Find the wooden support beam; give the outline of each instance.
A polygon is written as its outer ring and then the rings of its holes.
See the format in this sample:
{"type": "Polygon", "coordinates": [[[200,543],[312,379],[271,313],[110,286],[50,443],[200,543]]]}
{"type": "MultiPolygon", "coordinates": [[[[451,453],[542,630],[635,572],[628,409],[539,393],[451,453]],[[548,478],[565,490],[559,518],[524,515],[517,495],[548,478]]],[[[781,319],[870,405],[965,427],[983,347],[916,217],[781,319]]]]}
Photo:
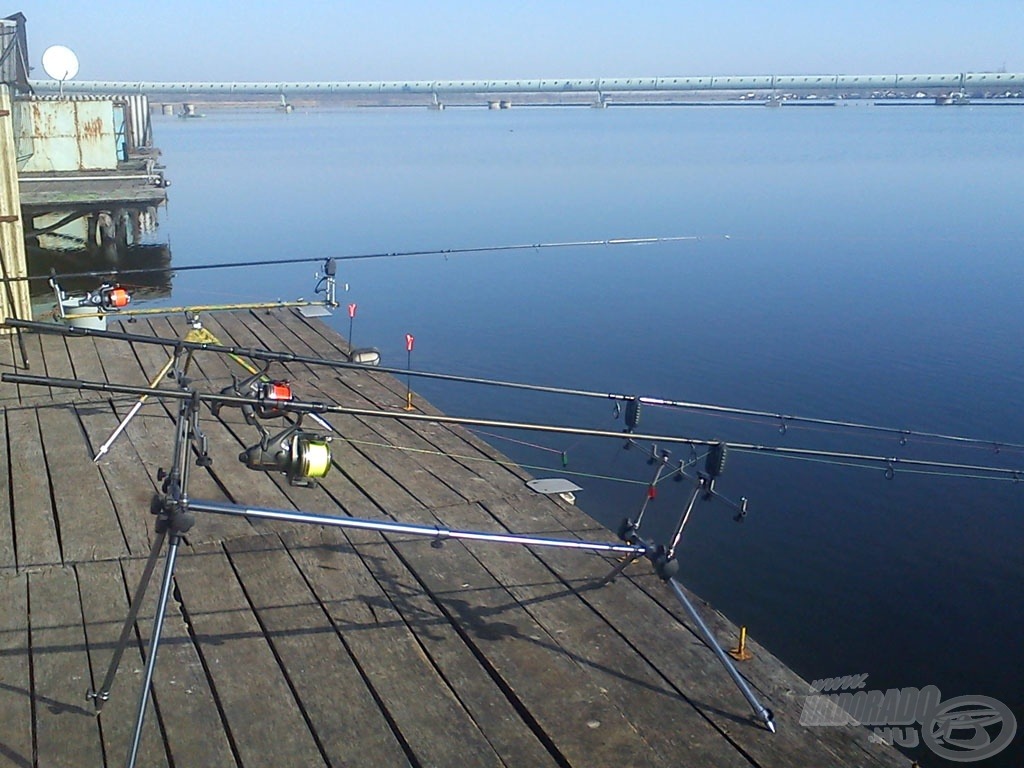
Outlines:
{"type": "MultiPolygon", "coordinates": [[[[28,275],[23,228],[20,217],[20,197],[14,133],[11,121],[1,121],[0,126],[0,260],[0,277],[20,277],[28,275]]],[[[22,281],[8,284],[0,292],[0,309],[4,317],[13,316],[24,319],[31,319],[31,311],[28,284],[22,281]]],[[[11,101],[9,87],[0,84],[0,113],[11,113],[11,101]]]]}

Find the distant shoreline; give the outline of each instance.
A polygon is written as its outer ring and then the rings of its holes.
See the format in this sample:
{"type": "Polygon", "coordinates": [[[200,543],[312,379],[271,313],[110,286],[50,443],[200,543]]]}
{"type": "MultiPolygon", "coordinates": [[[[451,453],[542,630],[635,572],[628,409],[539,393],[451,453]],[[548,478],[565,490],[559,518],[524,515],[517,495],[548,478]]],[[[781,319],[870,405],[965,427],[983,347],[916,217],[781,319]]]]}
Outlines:
{"type": "MultiPolygon", "coordinates": [[[[602,101],[584,94],[566,94],[553,98],[548,94],[511,94],[501,99],[492,94],[462,94],[458,99],[440,100],[440,106],[424,95],[355,96],[318,95],[314,97],[299,96],[286,101],[291,109],[341,108],[502,109],[521,107],[585,107],[764,107],[771,99],[771,94],[735,94],[681,93],[669,100],[663,95],[638,92],[617,94],[615,98],[606,98],[602,101]]],[[[195,94],[175,94],[172,98],[164,94],[153,94],[149,101],[155,112],[170,107],[177,112],[185,103],[210,110],[286,110],[279,95],[254,96],[195,94]]],[[[808,94],[798,98],[794,94],[775,99],[775,105],[789,107],[816,107],[866,105],[887,106],[936,106],[936,97],[929,95],[924,97],[904,96],[875,97],[808,94]]],[[[968,100],[965,105],[1001,105],[1024,106],[1024,97],[979,97],[968,100]]]]}

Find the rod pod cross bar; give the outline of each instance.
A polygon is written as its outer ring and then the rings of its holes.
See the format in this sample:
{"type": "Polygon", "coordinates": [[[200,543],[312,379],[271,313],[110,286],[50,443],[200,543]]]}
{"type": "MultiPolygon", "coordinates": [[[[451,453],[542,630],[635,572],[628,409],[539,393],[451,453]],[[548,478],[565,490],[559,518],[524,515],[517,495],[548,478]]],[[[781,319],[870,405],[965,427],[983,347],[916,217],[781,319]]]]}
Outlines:
{"type": "MultiPolygon", "coordinates": [[[[618,408],[625,401],[627,408],[627,419],[632,412],[632,421],[627,423],[627,432],[638,422],[640,405],[651,405],[720,415],[759,419],[780,424],[780,433],[785,434],[788,425],[810,425],[893,436],[904,446],[910,438],[974,446],[997,450],[1002,448],[1024,450],[1024,443],[994,440],[833,419],[829,419],[681,400],[614,393],[466,376],[462,375],[374,365],[235,346],[207,344],[198,346],[201,350],[238,355],[274,362],[292,362],[345,369],[370,371],[450,382],[507,388],[525,391],[615,401],[618,408]]],[[[166,346],[177,346],[178,340],[146,335],[67,326],[58,324],[8,318],[3,324],[8,327],[60,335],[78,335],[166,346]]]]}

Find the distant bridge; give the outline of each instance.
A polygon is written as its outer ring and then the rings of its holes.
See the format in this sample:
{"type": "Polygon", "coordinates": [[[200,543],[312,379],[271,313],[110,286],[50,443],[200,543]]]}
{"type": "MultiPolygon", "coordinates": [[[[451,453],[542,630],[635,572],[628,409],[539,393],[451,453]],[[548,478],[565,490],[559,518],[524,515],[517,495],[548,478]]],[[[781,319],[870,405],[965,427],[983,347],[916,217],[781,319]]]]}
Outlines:
{"type": "MultiPolygon", "coordinates": [[[[115,94],[134,93],[196,95],[307,95],[326,94],[355,96],[417,94],[439,96],[451,94],[580,93],[606,94],[620,92],[781,91],[824,91],[835,94],[854,92],[924,90],[930,91],[1003,93],[1024,88],[1024,73],[969,72],[946,74],[819,75],[776,75],[563,79],[514,79],[484,80],[271,82],[200,82],[104,81],[72,81],[64,83],[64,92],[115,94]]],[[[32,80],[31,87],[40,92],[56,91],[59,85],[53,80],[32,80]]]]}

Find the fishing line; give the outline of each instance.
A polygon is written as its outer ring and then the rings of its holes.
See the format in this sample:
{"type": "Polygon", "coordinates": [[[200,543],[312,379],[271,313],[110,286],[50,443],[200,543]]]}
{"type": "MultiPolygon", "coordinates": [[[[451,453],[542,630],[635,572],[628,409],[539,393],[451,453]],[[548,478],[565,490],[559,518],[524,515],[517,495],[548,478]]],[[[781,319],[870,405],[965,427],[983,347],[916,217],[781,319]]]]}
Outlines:
{"type": "Polygon", "coordinates": [[[496,433],[492,433],[477,429],[471,429],[470,431],[478,435],[481,435],[496,439],[499,439],[543,451],[563,455],[567,452],[561,450],[502,435],[496,433]]]}
{"type": "MultiPolygon", "coordinates": [[[[550,467],[535,465],[525,464],[510,460],[497,459],[484,456],[467,456],[455,453],[429,449],[408,447],[362,440],[342,436],[337,439],[353,445],[363,445],[369,447],[387,448],[412,453],[440,456],[470,462],[487,463],[503,467],[519,468],[541,472],[551,471],[550,467]]],[[[649,482],[640,480],[607,475],[566,470],[561,470],[560,474],[589,479],[601,480],[626,484],[647,486],[649,482]]]]}
{"type": "Polygon", "coordinates": [[[107,277],[117,275],[184,272],[188,271],[322,263],[328,260],[344,261],[399,258],[436,255],[459,255],[515,251],[602,246],[641,245],[675,242],[694,242],[721,237],[716,235],[708,236],[693,235],[685,236],[623,238],[499,245],[370,253],[323,257],[306,257],[235,262],[107,270],[95,270],[82,272],[3,278],[5,282],[75,278],[107,277]]]}
{"type": "MultiPolygon", "coordinates": [[[[945,477],[957,479],[988,480],[1008,482],[1016,484],[1024,481],[1024,473],[1019,472],[1013,473],[1008,477],[983,475],[910,468],[901,468],[898,473],[930,477],[945,477]]],[[[858,463],[826,459],[809,456],[775,456],[761,454],[769,458],[780,458],[797,461],[801,461],[845,468],[851,468],[874,471],[878,471],[877,467],[869,466],[863,463],[858,463]]]]}

